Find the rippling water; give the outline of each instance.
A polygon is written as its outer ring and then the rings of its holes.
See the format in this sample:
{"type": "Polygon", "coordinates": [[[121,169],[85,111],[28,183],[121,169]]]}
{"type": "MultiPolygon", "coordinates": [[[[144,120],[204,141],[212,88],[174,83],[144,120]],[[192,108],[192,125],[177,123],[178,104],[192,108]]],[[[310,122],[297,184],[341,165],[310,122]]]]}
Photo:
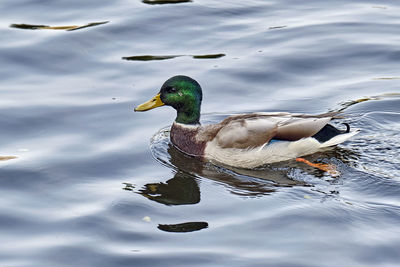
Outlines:
{"type": "Polygon", "coordinates": [[[0,71],[0,141],[0,194],[0,266],[354,266],[398,266],[400,259],[400,171],[399,167],[400,97],[400,4],[393,1],[241,1],[89,1],[71,1],[5,0],[0,7],[0,60],[2,67],[0,71]],[[185,74],[198,80],[203,88],[203,123],[216,122],[230,114],[260,111],[280,111],[316,113],[342,109],[352,127],[362,129],[359,135],[336,148],[307,157],[312,162],[334,163],[342,174],[335,179],[321,171],[293,161],[274,164],[255,170],[241,170],[199,162],[180,153],[169,144],[169,129],[175,112],[167,107],[136,115],[132,107],[154,96],[165,79],[177,74],[185,74]]]}

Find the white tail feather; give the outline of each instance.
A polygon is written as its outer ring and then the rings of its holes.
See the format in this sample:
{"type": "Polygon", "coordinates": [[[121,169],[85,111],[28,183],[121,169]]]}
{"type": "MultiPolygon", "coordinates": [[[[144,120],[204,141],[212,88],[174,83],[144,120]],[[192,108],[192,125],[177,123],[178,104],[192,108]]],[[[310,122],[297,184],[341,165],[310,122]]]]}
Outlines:
{"type": "Polygon", "coordinates": [[[337,135],[325,142],[321,144],[321,148],[323,147],[327,147],[336,145],[341,143],[347,140],[361,131],[358,129],[351,132],[337,135]]]}

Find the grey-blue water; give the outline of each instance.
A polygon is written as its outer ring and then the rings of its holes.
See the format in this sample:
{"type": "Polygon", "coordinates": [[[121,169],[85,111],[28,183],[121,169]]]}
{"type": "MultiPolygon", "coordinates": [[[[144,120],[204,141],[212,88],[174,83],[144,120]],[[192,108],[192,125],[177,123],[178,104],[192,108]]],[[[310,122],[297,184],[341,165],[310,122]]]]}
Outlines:
{"type": "Polygon", "coordinates": [[[316,1],[231,1],[194,0],[182,3],[144,3],[138,0],[105,1],[101,0],[2,0],[0,6],[0,156],[14,156],[18,158],[0,161],[0,266],[339,266],[399,266],[400,260],[400,3],[396,1],[316,1]],[[165,107],[143,113],[133,113],[133,107],[151,98],[167,78],[181,73],[195,78],[203,86],[202,122],[216,122],[230,114],[261,111],[279,111],[317,113],[343,109],[346,122],[362,131],[357,136],[333,149],[306,157],[310,161],[336,164],[342,175],[335,177],[296,161],[281,162],[256,170],[229,169],[188,158],[169,144],[169,128],[175,116],[174,111],[165,107]],[[96,22],[108,22],[84,28],[64,30],[50,27],[80,25],[96,22]]]}

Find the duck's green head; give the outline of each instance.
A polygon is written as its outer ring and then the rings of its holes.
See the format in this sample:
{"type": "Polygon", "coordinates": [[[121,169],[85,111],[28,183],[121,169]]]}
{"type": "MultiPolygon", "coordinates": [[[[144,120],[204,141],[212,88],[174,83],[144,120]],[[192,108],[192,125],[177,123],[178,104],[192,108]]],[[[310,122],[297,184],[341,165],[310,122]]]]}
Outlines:
{"type": "Polygon", "coordinates": [[[202,98],[202,91],[200,86],[197,81],[187,76],[178,75],[180,76],[175,76],[167,80],[162,86],[158,94],[153,98],[135,108],[135,111],[146,111],[164,105],[170,106],[177,110],[177,117],[175,121],[184,124],[198,124],[200,116],[200,109],[202,98]]]}

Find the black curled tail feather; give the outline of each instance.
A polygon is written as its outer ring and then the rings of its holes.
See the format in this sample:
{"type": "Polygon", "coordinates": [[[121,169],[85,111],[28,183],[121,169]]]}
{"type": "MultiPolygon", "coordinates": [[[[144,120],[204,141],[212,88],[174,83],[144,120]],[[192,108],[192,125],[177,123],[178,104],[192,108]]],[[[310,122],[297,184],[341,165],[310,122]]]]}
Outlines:
{"type": "Polygon", "coordinates": [[[316,139],[321,143],[325,142],[336,136],[340,134],[349,133],[350,131],[350,125],[347,123],[342,123],[346,126],[346,130],[342,130],[338,129],[333,126],[329,124],[325,125],[319,132],[312,136],[312,137],[316,139]]]}
{"type": "Polygon", "coordinates": [[[346,126],[346,130],[342,133],[349,133],[350,131],[350,125],[347,123],[342,123],[346,126]]]}

